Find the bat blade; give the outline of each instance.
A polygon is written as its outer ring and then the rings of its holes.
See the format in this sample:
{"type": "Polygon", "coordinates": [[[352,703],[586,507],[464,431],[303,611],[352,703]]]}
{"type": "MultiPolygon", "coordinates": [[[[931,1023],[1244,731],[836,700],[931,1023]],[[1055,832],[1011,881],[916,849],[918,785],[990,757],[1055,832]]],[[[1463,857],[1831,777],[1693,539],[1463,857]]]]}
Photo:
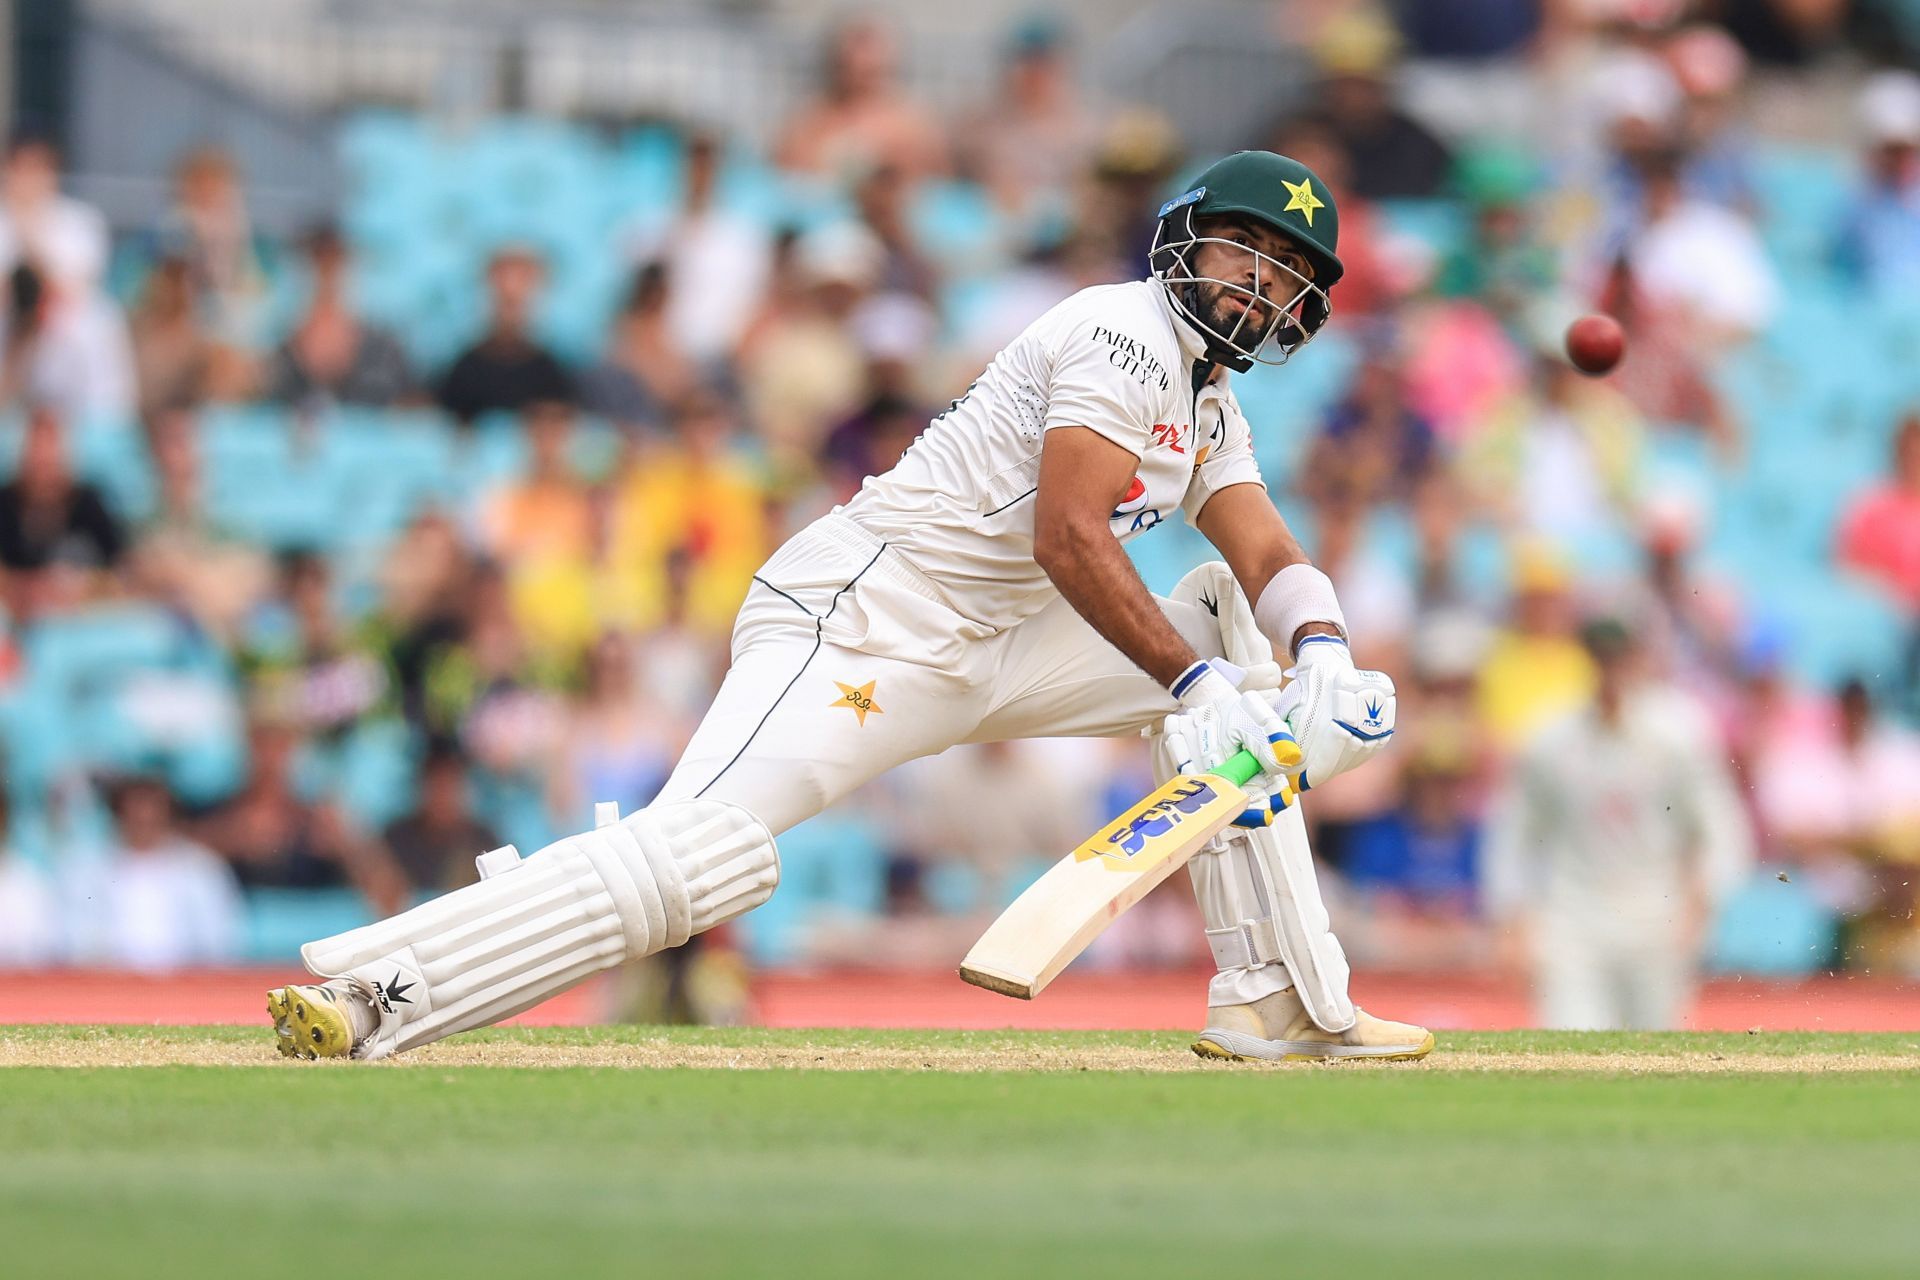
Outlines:
{"type": "Polygon", "coordinates": [[[1039,994],[1114,919],[1160,884],[1248,806],[1242,784],[1258,770],[1253,757],[1242,751],[1223,764],[1217,773],[1177,776],[1087,838],[1018,897],[978,940],[962,962],[960,976],[971,984],[1012,997],[1030,999],[1039,994]]]}

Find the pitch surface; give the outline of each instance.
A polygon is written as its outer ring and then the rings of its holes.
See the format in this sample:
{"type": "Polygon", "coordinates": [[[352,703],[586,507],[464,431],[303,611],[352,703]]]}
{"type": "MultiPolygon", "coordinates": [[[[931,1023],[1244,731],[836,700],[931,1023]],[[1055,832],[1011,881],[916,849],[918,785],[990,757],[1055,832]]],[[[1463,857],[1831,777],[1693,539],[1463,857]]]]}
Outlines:
{"type": "Polygon", "coordinates": [[[1910,1187],[1920,1136],[1920,1036],[1449,1034],[1429,1064],[1261,1067],[1200,1063],[1178,1035],[605,1029],[486,1032],[390,1064],[279,1064],[258,1029],[0,1028],[0,1224],[9,1276],[208,1276],[285,1270],[463,1275],[1166,1275],[1170,1274],[1824,1276],[1901,1274],[1920,1250],[1910,1187]]]}

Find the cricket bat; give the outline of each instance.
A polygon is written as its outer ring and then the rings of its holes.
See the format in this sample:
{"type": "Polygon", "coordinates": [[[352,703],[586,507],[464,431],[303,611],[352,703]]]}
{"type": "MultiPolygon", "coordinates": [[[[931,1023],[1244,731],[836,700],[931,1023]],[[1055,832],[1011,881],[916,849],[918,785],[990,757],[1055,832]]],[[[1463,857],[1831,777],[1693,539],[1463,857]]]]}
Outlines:
{"type": "Polygon", "coordinates": [[[1094,833],[1021,894],[982,935],[963,960],[959,975],[967,982],[1004,995],[1025,999],[1036,997],[1112,921],[1154,889],[1249,806],[1242,786],[1260,770],[1254,756],[1243,750],[1228,758],[1215,772],[1176,777],[1094,833]]]}

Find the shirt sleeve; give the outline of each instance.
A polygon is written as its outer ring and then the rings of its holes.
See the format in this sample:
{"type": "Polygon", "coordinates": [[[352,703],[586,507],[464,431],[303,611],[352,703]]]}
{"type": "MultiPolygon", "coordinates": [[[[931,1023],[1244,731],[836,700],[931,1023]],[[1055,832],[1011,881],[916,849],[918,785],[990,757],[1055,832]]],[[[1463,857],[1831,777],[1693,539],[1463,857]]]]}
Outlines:
{"type": "Polygon", "coordinates": [[[1265,488],[1252,448],[1250,428],[1236,401],[1229,395],[1201,405],[1193,439],[1198,458],[1182,504],[1182,511],[1189,525],[1195,523],[1203,508],[1215,493],[1238,484],[1255,484],[1265,488]]]}
{"type": "Polygon", "coordinates": [[[1145,453],[1151,438],[1156,398],[1164,392],[1168,379],[1174,376],[1142,340],[1125,332],[1123,326],[1110,327],[1085,317],[1070,325],[1053,361],[1044,430],[1067,426],[1085,426],[1139,458],[1145,453]]]}

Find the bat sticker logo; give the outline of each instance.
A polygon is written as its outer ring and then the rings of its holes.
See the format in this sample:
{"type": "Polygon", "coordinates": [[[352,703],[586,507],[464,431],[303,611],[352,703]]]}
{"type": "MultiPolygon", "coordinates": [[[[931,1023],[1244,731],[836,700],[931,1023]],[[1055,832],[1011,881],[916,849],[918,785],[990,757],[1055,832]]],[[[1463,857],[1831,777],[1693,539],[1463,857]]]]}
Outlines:
{"type": "Polygon", "coordinates": [[[1203,780],[1192,779],[1171,795],[1147,809],[1122,828],[1114,831],[1107,838],[1107,855],[1129,859],[1138,855],[1150,840],[1166,834],[1178,826],[1185,817],[1198,812],[1217,797],[1217,792],[1203,780]]]}

